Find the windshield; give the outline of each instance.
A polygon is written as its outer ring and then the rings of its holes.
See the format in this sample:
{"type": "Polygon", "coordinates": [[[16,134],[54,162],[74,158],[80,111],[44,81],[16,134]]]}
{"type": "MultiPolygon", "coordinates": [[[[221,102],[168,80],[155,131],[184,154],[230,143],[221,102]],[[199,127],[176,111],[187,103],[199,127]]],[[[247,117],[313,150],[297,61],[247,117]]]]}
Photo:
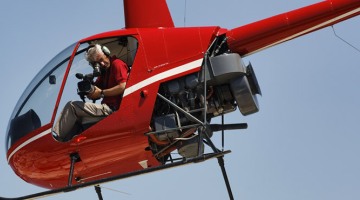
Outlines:
{"type": "Polygon", "coordinates": [[[50,123],[56,102],[58,95],[70,57],[77,43],[74,43],[54,57],[34,78],[23,93],[16,105],[9,122],[7,130],[7,136],[6,145],[7,149],[19,139],[30,132],[40,127],[50,123]]]}

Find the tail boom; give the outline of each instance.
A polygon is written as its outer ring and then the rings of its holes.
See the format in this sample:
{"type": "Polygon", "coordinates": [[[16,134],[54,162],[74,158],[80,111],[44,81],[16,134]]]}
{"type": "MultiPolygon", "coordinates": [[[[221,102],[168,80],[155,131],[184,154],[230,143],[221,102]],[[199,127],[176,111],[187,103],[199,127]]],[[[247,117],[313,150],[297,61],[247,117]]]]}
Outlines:
{"type": "Polygon", "coordinates": [[[229,30],[226,34],[229,48],[233,51],[243,56],[249,55],[267,48],[295,38],[332,25],[356,16],[360,14],[360,0],[328,0],[278,15],[265,19],[243,26],[229,30]]]}

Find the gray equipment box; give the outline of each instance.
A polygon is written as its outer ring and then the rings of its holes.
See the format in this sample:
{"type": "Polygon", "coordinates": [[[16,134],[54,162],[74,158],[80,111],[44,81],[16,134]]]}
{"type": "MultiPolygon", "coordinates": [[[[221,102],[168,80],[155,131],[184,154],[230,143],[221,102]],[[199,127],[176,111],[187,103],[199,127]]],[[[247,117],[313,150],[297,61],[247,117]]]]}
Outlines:
{"type": "Polygon", "coordinates": [[[211,73],[210,75],[213,80],[209,81],[211,82],[213,81],[216,85],[227,83],[232,79],[246,74],[246,67],[241,58],[239,54],[233,53],[229,54],[223,54],[215,57],[211,57],[209,60],[210,60],[210,69],[211,73]]]}

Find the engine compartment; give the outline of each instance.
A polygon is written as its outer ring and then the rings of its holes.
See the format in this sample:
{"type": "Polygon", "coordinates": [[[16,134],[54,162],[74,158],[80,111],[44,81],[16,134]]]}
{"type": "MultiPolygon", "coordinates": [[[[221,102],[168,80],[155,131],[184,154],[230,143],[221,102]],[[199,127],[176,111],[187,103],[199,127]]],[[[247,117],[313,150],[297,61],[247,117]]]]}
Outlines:
{"type": "MultiPolygon", "coordinates": [[[[183,157],[188,158],[195,157],[203,153],[204,147],[199,145],[196,129],[202,128],[203,122],[210,124],[211,119],[217,116],[229,113],[234,111],[238,108],[242,115],[246,116],[260,111],[256,95],[261,93],[254,71],[250,63],[247,67],[238,53],[225,53],[205,60],[200,71],[162,83],[159,88],[158,95],[154,108],[152,120],[151,124],[152,134],[149,134],[149,142],[154,155],[160,160],[166,160],[172,150],[177,149],[179,154],[183,157]]],[[[212,131],[207,131],[208,135],[211,137],[212,131]]]]}

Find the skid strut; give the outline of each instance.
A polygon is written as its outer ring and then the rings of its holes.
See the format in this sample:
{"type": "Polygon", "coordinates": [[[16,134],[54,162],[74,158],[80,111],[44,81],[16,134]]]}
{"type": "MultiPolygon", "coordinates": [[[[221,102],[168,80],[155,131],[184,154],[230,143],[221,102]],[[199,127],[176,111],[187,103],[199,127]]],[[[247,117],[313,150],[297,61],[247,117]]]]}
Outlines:
{"type": "MultiPolygon", "coordinates": [[[[217,157],[219,165],[221,169],[223,177],[225,182],[229,197],[230,200],[234,200],[233,194],[231,188],[231,187],[226,171],[224,163],[224,155],[217,157]]],[[[199,132],[199,137],[205,139],[205,143],[212,148],[212,149],[216,154],[221,153],[221,151],[215,147],[214,143],[211,140],[207,133],[207,132],[211,131],[211,129],[209,125],[207,126],[206,126],[200,131],[199,132]]]]}
{"type": "Polygon", "coordinates": [[[69,175],[68,180],[68,187],[72,186],[72,180],[74,171],[75,163],[80,161],[81,160],[79,154],[77,153],[73,153],[71,154],[70,155],[70,160],[71,162],[69,175]]]}
{"type": "Polygon", "coordinates": [[[103,200],[103,198],[100,185],[95,185],[94,187],[99,199],[99,200],[103,200]]]}
{"type": "Polygon", "coordinates": [[[234,200],[234,199],[231,188],[230,184],[226,171],[224,163],[224,159],[223,157],[225,156],[221,156],[217,158],[218,160],[219,165],[221,169],[223,176],[227,189],[229,196],[230,200],[234,200]]]}

